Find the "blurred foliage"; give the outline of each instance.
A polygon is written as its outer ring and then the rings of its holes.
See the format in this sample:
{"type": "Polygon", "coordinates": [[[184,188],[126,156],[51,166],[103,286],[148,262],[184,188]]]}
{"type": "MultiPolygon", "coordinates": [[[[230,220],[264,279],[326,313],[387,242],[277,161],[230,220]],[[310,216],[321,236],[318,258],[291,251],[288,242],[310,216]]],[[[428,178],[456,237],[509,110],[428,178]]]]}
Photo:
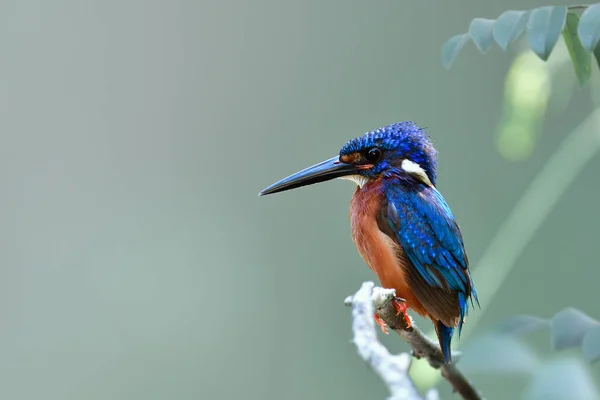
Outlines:
{"type": "Polygon", "coordinates": [[[546,319],[534,316],[526,315],[518,315],[504,321],[497,330],[498,332],[518,336],[538,330],[543,329],[550,329],[551,335],[551,345],[554,350],[563,350],[580,347],[586,361],[591,362],[597,361],[600,357],[598,350],[600,347],[600,338],[598,334],[598,329],[600,326],[600,322],[581,311],[575,308],[569,307],[557,313],[550,319],[546,319]]]}
{"type": "Polygon", "coordinates": [[[528,400],[564,400],[568,399],[587,400],[598,400],[600,397],[589,371],[584,363],[572,356],[557,360],[545,360],[535,353],[530,346],[513,337],[499,334],[488,334],[472,341],[464,350],[463,357],[459,362],[462,370],[472,376],[479,375],[490,375],[500,380],[507,376],[516,375],[523,376],[527,382],[522,398],[528,400]]]}
{"type": "Polygon", "coordinates": [[[528,400],[564,400],[568,399],[587,400],[598,400],[599,398],[594,384],[589,372],[582,363],[574,359],[565,359],[567,360],[554,361],[542,364],[533,377],[525,393],[524,398],[528,400]]]}
{"type": "Polygon", "coordinates": [[[591,55],[594,54],[598,63],[600,63],[600,49],[598,45],[600,38],[600,3],[592,5],[570,6],[546,6],[527,11],[509,10],[500,15],[497,20],[480,18],[473,19],[469,27],[468,33],[456,35],[448,40],[442,47],[442,63],[447,68],[451,67],[462,48],[470,38],[481,53],[486,53],[494,41],[505,51],[521,34],[526,33],[530,49],[543,61],[547,61],[554,49],[562,33],[563,40],[566,44],[579,84],[583,86],[589,80],[591,72],[591,55]],[[577,12],[583,10],[580,18],[577,12]]]}
{"type": "Polygon", "coordinates": [[[498,150],[502,156],[511,161],[517,161],[522,160],[530,156],[535,146],[543,126],[543,118],[546,112],[551,91],[550,74],[549,67],[534,56],[529,52],[523,52],[516,58],[508,72],[505,83],[503,109],[501,119],[497,128],[496,143],[498,150]]]}
{"type": "Polygon", "coordinates": [[[461,369],[470,374],[518,374],[526,376],[529,382],[523,397],[528,400],[576,399],[581,400],[598,400],[600,396],[586,366],[574,357],[570,356],[562,359],[550,361],[543,359],[520,339],[525,334],[544,329],[550,329],[552,349],[563,350],[575,347],[581,347],[585,361],[592,362],[600,359],[600,322],[590,317],[580,310],[570,307],[562,310],[549,319],[527,315],[518,315],[510,318],[499,324],[493,332],[481,336],[470,342],[463,350],[463,356],[460,361],[461,369]]]}
{"type": "MultiPolygon", "coordinates": [[[[525,32],[527,37],[527,48],[522,47],[514,59],[505,78],[503,107],[496,133],[496,145],[499,153],[510,162],[522,161],[530,157],[538,144],[548,111],[561,113],[567,109],[577,86],[582,87],[591,80],[593,85],[590,93],[597,107],[599,103],[598,74],[592,74],[592,54],[600,67],[600,4],[571,6],[545,6],[526,11],[505,11],[497,20],[476,18],[471,21],[468,32],[451,37],[442,48],[442,64],[449,69],[469,39],[481,53],[486,53],[495,41],[504,52],[525,32]]],[[[559,350],[580,347],[587,362],[594,362],[600,357],[600,323],[574,308],[566,308],[549,320],[527,315],[519,315],[505,322],[499,331],[505,333],[476,338],[465,347],[465,356],[461,361],[461,368],[476,373],[518,373],[527,375],[531,378],[524,397],[531,400],[576,398],[581,399],[599,399],[587,367],[579,361],[570,359],[545,363],[517,338],[506,334],[522,334],[550,328],[553,348],[559,350]]],[[[563,194],[585,165],[597,152],[597,134],[592,127],[598,126],[598,110],[592,112],[579,127],[569,133],[528,188],[522,200],[530,206],[544,208],[547,212],[539,214],[538,223],[546,218],[556,199],[563,194]],[[544,189],[541,181],[565,183],[560,189],[544,189]],[[564,179],[558,179],[558,163],[565,172],[564,179]]],[[[440,379],[423,364],[416,363],[413,376],[423,388],[435,384],[440,379]]],[[[516,224],[533,235],[533,221],[527,216],[516,224]]],[[[498,287],[506,276],[490,273],[487,277],[498,287]]],[[[511,269],[514,260],[507,256],[506,264],[495,263],[495,268],[511,269]]],[[[527,243],[530,238],[515,238],[514,243],[527,243]]],[[[508,221],[517,213],[518,205],[510,214],[508,221]]],[[[480,273],[484,263],[475,269],[480,273]]],[[[497,244],[492,240],[491,249],[497,244]]]]}

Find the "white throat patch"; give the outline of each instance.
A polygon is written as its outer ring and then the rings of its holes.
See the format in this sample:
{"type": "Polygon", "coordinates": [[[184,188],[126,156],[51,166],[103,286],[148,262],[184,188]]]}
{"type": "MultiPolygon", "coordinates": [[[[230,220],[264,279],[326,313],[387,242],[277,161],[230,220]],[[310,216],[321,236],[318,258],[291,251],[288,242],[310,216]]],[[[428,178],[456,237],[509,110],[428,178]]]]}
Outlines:
{"type": "Polygon", "coordinates": [[[401,168],[410,175],[414,177],[429,186],[433,188],[433,185],[426,173],[420,165],[410,160],[406,159],[401,163],[401,168]]]}
{"type": "Polygon", "coordinates": [[[365,177],[360,175],[347,175],[349,176],[344,176],[339,178],[339,179],[348,180],[354,182],[361,188],[368,182],[368,178],[365,177]]]}

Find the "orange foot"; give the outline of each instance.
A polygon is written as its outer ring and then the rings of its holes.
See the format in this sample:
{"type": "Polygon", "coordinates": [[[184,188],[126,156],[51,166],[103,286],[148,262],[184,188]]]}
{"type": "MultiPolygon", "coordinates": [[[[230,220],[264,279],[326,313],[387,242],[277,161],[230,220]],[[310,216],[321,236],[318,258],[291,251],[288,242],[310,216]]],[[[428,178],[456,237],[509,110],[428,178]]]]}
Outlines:
{"type": "Polygon", "coordinates": [[[381,329],[384,334],[388,334],[387,329],[387,325],[375,312],[374,316],[375,322],[379,325],[381,329]]]}
{"type": "Polygon", "coordinates": [[[412,325],[412,321],[410,317],[407,313],[406,310],[407,312],[408,307],[404,299],[395,297],[392,301],[392,303],[394,307],[397,312],[396,314],[397,316],[403,313],[403,317],[405,321],[407,327],[410,328],[412,325]]]}

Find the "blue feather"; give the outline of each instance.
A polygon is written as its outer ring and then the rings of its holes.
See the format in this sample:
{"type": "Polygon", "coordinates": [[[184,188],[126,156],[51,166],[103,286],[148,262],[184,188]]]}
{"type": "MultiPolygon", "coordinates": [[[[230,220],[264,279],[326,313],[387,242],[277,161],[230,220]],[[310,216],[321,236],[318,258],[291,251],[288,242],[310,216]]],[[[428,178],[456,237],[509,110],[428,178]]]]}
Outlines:
{"type": "Polygon", "coordinates": [[[390,220],[390,226],[397,234],[397,239],[416,269],[430,285],[437,287],[444,287],[438,276],[443,276],[444,283],[451,289],[469,295],[471,291],[471,283],[467,273],[467,260],[459,228],[455,221],[454,216],[441,195],[435,188],[425,186],[418,190],[405,190],[402,186],[390,184],[383,188],[388,200],[397,210],[397,219],[390,220]]]}
{"type": "MultiPolygon", "coordinates": [[[[418,164],[424,169],[432,183],[435,185],[437,173],[437,161],[435,157],[436,152],[426,132],[414,123],[409,121],[395,123],[366,133],[362,136],[352,139],[345,144],[340,151],[340,155],[346,155],[361,151],[375,145],[384,150],[397,154],[400,159],[402,155],[411,154],[411,160],[418,164]]],[[[371,170],[371,172],[380,173],[384,171],[389,165],[385,163],[380,163],[371,170]]]]}
{"type": "Polygon", "coordinates": [[[456,325],[460,336],[468,308],[468,299],[477,301],[468,269],[468,262],[460,230],[450,209],[441,194],[433,187],[425,185],[398,185],[397,180],[384,180],[383,191],[388,202],[388,223],[395,235],[394,240],[401,246],[413,267],[425,283],[433,289],[412,287],[415,295],[433,317],[441,348],[447,363],[450,359],[450,342],[456,325]]]}
{"type": "Polygon", "coordinates": [[[443,356],[446,363],[451,363],[451,337],[452,339],[454,329],[446,326],[439,321],[438,320],[435,326],[443,356]]]}

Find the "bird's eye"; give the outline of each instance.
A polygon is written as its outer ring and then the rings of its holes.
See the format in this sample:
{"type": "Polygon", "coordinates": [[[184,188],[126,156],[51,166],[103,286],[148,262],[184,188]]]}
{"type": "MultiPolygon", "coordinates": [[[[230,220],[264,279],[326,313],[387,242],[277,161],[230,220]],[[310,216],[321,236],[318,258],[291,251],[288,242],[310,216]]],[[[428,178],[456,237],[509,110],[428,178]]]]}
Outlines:
{"type": "Polygon", "coordinates": [[[369,149],[366,154],[365,157],[368,161],[373,163],[377,161],[380,157],[381,155],[381,151],[379,148],[375,147],[369,149]]]}

